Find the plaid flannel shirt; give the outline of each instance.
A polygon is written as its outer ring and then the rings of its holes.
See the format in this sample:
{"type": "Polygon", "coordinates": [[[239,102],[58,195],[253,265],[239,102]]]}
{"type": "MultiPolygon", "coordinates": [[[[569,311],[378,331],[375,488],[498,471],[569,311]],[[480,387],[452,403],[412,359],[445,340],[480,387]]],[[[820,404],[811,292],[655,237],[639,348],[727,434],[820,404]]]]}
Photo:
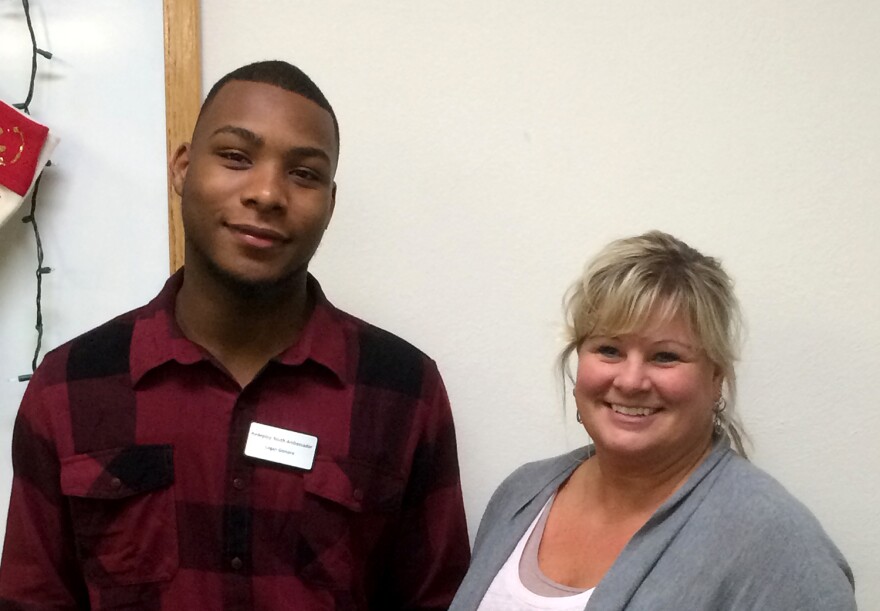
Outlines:
{"type": "Polygon", "coordinates": [[[151,303],[94,329],[48,354],[27,388],[13,432],[14,479],[0,574],[0,609],[202,609],[377,609],[446,609],[464,574],[469,558],[453,424],[446,393],[434,362],[402,340],[334,308],[311,277],[309,286],[317,304],[298,342],[273,360],[243,390],[205,350],[185,338],[174,320],[174,300],[183,276],[178,272],[151,303]],[[311,471],[248,458],[242,451],[251,421],[317,436],[317,453],[311,471]]]}

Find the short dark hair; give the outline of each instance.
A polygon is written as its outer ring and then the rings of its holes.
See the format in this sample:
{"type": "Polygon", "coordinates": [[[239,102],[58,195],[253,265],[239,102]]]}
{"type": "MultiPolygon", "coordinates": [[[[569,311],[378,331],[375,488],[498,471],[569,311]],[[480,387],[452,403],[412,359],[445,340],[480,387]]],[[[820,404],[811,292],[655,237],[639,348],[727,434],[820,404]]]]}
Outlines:
{"type": "Polygon", "coordinates": [[[231,81],[246,81],[273,85],[302,96],[318,105],[330,114],[333,120],[337,150],[339,146],[339,128],[336,116],[330,104],[318,86],[299,68],[287,62],[279,60],[266,60],[249,64],[238,68],[230,72],[217,81],[210,90],[201,107],[199,114],[199,119],[210,103],[224,85],[231,81]]]}

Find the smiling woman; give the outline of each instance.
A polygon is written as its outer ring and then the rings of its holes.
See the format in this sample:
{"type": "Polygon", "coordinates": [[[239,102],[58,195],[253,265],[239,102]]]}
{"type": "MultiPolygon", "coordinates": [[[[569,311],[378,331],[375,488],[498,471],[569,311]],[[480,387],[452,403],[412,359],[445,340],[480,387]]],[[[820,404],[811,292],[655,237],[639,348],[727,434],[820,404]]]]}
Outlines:
{"type": "Polygon", "coordinates": [[[710,361],[681,315],[668,320],[654,314],[638,332],[593,336],[583,341],[579,350],[577,377],[574,393],[580,418],[595,444],[611,456],[649,462],[655,469],[675,460],[693,466],[711,448],[713,404],[721,395],[721,369],[710,361]]]}
{"type": "Polygon", "coordinates": [[[845,559],[810,513],[778,483],[745,460],[740,429],[732,415],[740,315],[731,280],[719,263],[670,235],[655,231],[609,244],[588,266],[567,297],[569,340],[560,362],[577,355],[574,395],[579,417],[594,443],[565,455],[521,467],[500,486],[490,502],[477,535],[471,568],[451,608],[458,611],[562,610],[679,609],[748,610],[768,609],[855,610],[853,575],[845,559]]]}
{"type": "MultiPolygon", "coordinates": [[[[578,352],[579,362],[575,393],[581,418],[590,415],[588,396],[600,392],[593,379],[604,373],[613,383],[602,396],[606,399],[645,401],[645,391],[654,390],[655,394],[671,394],[667,399],[672,403],[697,404],[692,419],[698,446],[708,447],[713,425],[727,433],[739,453],[745,456],[740,423],[733,416],[736,391],[735,363],[739,350],[741,317],[732,282],[717,260],[703,255],[679,240],[660,232],[611,243],[589,264],[582,279],[571,287],[568,298],[569,336],[560,364],[563,368],[572,353],[578,352]]],[[[677,410],[669,409],[658,415],[674,417],[677,410]]],[[[662,397],[652,398],[661,407],[662,397]]]]}

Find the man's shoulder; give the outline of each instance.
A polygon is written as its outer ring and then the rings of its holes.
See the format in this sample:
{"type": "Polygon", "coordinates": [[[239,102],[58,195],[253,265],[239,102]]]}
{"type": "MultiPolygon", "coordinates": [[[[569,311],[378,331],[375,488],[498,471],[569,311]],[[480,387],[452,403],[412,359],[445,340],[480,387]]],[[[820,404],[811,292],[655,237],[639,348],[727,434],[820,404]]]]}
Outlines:
{"type": "Polygon", "coordinates": [[[386,348],[401,358],[422,359],[431,359],[424,352],[407,340],[387,330],[334,306],[331,306],[337,319],[340,324],[356,334],[358,338],[364,337],[363,341],[372,343],[382,348],[386,348]]]}
{"type": "Polygon", "coordinates": [[[43,373],[47,382],[59,382],[120,374],[128,371],[131,338],[135,324],[150,305],[147,304],[116,316],[99,325],[88,330],[62,344],[46,354],[39,368],[43,373]]]}
{"type": "Polygon", "coordinates": [[[425,375],[437,376],[437,367],[435,361],[419,348],[394,333],[377,326],[347,312],[334,308],[335,314],[340,324],[344,327],[352,345],[356,348],[357,364],[357,378],[359,383],[374,384],[399,390],[411,394],[418,394],[418,390],[425,375]]]}

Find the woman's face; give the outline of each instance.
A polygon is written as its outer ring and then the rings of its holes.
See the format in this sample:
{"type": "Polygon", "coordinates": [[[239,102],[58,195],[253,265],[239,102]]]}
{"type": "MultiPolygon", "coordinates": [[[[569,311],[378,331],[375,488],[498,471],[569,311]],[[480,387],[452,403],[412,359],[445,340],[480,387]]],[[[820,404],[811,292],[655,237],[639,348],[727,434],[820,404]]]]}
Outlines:
{"type": "Polygon", "coordinates": [[[712,433],[713,405],[720,393],[721,375],[702,350],[688,324],[681,316],[664,322],[651,318],[642,330],[625,335],[589,337],[579,349],[575,393],[576,404],[585,428],[595,443],[598,451],[627,460],[645,461],[657,467],[707,451],[712,433]]]}

